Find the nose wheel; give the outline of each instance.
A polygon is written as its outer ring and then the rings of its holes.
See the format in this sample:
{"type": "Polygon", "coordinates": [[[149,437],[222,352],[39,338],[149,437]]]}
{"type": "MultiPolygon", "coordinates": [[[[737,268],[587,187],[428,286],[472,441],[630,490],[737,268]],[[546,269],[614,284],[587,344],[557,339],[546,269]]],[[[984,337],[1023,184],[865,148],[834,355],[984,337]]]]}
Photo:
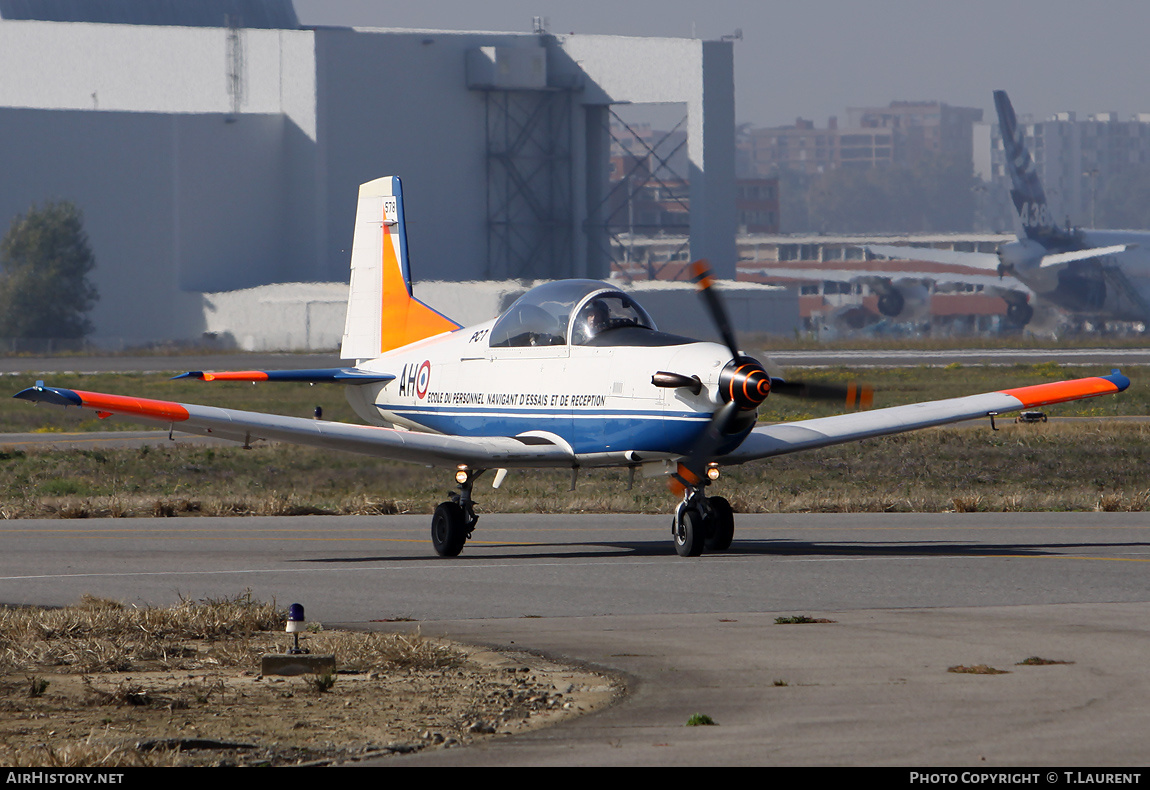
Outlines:
{"type": "Polygon", "coordinates": [[[734,525],[733,511],[730,504],[724,497],[714,496],[707,499],[710,510],[710,515],[706,522],[708,526],[704,543],[707,551],[725,551],[729,549],[733,541],[734,525]]]}
{"type": "Polygon", "coordinates": [[[733,511],[728,501],[722,497],[704,497],[701,488],[690,490],[676,510],[672,526],[673,541],[677,555],[685,557],[698,557],[705,551],[724,551],[729,549],[733,540],[734,524],[733,511]]]}

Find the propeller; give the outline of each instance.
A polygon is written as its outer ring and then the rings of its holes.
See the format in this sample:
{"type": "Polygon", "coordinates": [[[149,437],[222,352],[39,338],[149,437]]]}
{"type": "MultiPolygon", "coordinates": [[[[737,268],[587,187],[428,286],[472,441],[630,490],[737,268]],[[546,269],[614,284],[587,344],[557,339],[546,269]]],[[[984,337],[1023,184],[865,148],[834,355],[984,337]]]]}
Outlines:
{"type": "MultiPolygon", "coordinates": [[[[873,390],[868,386],[853,382],[843,386],[796,381],[770,376],[758,361],[740,351],[723,302],[715,287],[708,261],[699,259],[690,266],[695,280],[713,321],[733,359],[720,373],[719,392],[724,402],[736,402],[742,411],[755,410],[772,391],[777,394],[813,400],[841,402],[849,408],[867,408],[872,404],[873,390]]],[[[659,371],[652,376],[652,384],[659,387],[674,388],[685,387],[697,396],[702,388],[702,383],[698,376],[688,376],[678,373],[659,371]]]]}
{"type": "MultiPolygon", "coordinates": [[[[691,265],[693,276],[713,321],[732,357],[719,376],[719,394],[724,403],[712,416],[706,428],[672,477],[672,489],[681,494],[684,486],[694,487],[701,481],[720,446],[741,415],[752,414],[771,392],[810,399],[840,401],[851,407],[869,407],[872,397],[872,389],[852,382],[845,387],[772,378],[759,361],[740,352],[725,306],[714,285],[710,267],[706,260],[698,260],[691,265]]],[[[655,386],[672,388],[685,387],[697,395],[703,387],[700,378],[661,370],[651,378],[655,386]]]]}

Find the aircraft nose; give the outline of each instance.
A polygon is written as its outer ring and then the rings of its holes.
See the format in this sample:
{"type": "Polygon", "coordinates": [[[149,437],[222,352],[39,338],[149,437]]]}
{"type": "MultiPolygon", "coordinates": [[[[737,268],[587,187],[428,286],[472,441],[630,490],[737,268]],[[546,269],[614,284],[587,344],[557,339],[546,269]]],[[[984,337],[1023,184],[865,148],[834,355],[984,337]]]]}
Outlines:
{"type": "Polygon", "coordinates": [[[735,402],[741,410],[747,411],[755,409],[769,396],[771,385],[770,376],[759,362],[749,357],[739,357],[727,364],[719,375],[719,390],[724,402],[735,402]]]}

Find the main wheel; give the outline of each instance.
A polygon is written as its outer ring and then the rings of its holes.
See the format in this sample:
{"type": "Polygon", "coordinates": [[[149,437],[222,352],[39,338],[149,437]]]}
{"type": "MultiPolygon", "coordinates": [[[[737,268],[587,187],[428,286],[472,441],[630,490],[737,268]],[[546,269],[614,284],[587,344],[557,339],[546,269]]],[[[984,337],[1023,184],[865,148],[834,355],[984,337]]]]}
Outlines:
{"type": "Polygon", "coordinates": [[[734,524],[733,511],[728,501],[724,497],[715,496],[708,499],[711,512],[711,516],[707,521],[708,526],[705,547],[707,551],[723,551],[728,550],[733,540],[734,524]]]}
{"type": "Polygon", "coordinates": [[[447,501],[440,504],[436,509],[433,516],[431,531],[432,542],[438,555],[444,557],[453,557],[459,555],[467,538],[466,518],[462,507],[454,502],[447,501]]]}
{"type": "Polygon", "coordinates": [[[684,508],[677,515],[674,526],[674,542],[676,551],[680,556],[687,557],[699,556],[703,552],[705,537],[705,529],[701,517],[698,512],[692,509],[684,508]]]}

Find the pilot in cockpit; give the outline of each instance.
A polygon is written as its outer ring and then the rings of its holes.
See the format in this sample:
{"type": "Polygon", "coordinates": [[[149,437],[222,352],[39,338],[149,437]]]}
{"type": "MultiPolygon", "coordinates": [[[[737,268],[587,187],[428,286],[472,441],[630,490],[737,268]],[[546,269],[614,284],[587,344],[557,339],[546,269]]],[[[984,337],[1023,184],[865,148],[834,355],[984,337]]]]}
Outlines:
{"type": "Polygon", "coordinates": [[[582,307],[577,317],[573,341],[576,345],[586,343],[610,326],[610,315],[608,305],[602,299],[594,299],[582,307]]]}

